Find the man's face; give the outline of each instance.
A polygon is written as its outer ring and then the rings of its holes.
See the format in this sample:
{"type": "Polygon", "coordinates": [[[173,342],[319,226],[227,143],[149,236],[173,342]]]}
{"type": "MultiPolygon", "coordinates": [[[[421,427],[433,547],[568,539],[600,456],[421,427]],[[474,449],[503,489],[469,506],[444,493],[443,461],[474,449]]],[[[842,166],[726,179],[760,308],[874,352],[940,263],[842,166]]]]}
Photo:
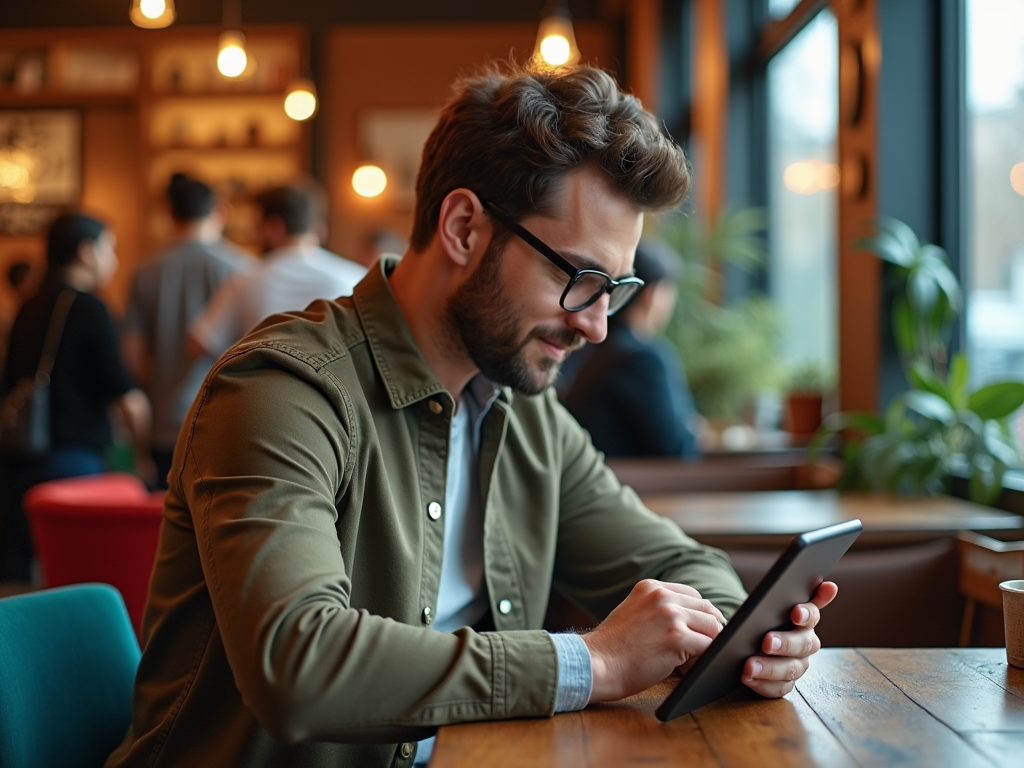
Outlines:
{"type": "MultiPolygon", "coordinates": [[[[447,321],[478,369],[491,380],[528,395],[537,394],[552,384],[565,357],[588,342],[599,343],[607,332],[607,294],[584,311],[569,313],[558,304],[570,276],[514,234],[498,250],[492,241],[475,272],[459,288],[446,305],[447,321]]],[[[530,216],[519,222],[577,267],[600,270],[616,278],[629,274],[642,227],[642,214],[612,190],[600,171],[587,167],[566,176],[555,216],[530,216]]],[[[495,232],[502,226],[495,222],[495,232]]]]}

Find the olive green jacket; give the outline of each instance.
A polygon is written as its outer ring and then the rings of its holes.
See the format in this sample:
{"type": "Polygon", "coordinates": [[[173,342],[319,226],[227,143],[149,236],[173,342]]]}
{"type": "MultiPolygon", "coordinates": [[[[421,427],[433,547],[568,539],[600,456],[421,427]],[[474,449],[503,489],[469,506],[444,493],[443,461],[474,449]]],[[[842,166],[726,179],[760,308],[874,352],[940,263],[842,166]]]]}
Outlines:
{"type": "Polygon", "coordinates": [[[207,378],[178,439],[144,625],[145,646],[134,690],[132,727],[107,766],[392,766],[412,763],[410,743],[454,722],[552,715],[556,699],[557,656],[549,635],[541,629],[552,586],[596,616],[605,617],[645,576],[690,584],[729,614],[743,601],[743,588],[722,552],[697,545],[673,524],[646,510],[632,490],[621,486],[585,433],[549,392],[533,398],[502,391],[482,423],[480,462],[486,584],[497,631],[441,633],[428,628],[439,590],[444,524],[427,506],[445,502],[446,458],[454,402],[421,354],[386,281],[390,262],[363,279],[352,298],[315,302],[303,313],[275,316],[223,356],[207,378]]]}

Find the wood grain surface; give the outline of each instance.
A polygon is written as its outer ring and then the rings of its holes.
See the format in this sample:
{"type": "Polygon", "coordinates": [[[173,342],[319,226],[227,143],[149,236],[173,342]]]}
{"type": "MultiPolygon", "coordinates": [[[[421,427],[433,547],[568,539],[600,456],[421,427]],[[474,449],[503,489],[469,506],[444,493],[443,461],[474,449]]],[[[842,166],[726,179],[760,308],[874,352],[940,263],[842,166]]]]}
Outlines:
{"type": "Polygon", "coordinates": [[[834,491],[772,491],[727,493],[644,495],[642,500],[653,511],[676,522],[686,533],[703,541],[724,545],[753,537],[761,544],[769,543],[774,536],[783,545],[796,534],[855,518],[861,519],[865,529],[858,542],[863,544],[876,539],[889,543],[932,540],[941,535],[955,536],[961,530],[987,531],[1020,528],[1024,523],[1020,516],[947,496],[920,498],[862,494],[839,494],[834,491]]]}
{"type": "Polygon", "coordinates": [[[1024,766],[1024,670],[1008,666],[1002,648],[948,649],[837,649],[821,650],[793,693],[780,700],[764,700],[744,690],[668,723],[660,723],[653,713],[679,680],[673,677],[623,702],[590,706],[585,710],[544,719],[465,724],[440,729],[430,768],[540,768],[559,766],[598,768],[683,765],[696,767],[815,766],[834,768],[853,766],[905,766],[931,768],[1024,766]]]}

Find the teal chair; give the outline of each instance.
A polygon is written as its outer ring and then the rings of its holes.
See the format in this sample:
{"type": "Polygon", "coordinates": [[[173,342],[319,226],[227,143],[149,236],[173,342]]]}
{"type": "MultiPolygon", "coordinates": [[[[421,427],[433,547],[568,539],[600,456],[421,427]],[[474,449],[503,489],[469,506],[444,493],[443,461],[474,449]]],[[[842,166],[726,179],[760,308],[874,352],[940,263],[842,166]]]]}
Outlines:
{"type": "Polygon", "coordinates": [[[4,768],[98,768],[121,742],[131,719],[132,687],[141,652],[122,597],[112,586],[86,583],[0,599],[0,765],[4,768]]]}

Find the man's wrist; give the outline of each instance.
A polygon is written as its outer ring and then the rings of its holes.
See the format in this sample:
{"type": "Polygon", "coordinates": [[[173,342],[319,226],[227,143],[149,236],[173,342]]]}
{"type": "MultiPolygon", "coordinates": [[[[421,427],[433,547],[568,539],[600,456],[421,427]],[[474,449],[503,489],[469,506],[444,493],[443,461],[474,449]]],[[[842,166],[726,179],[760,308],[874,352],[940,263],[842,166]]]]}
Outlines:
{"type": "Polygon", "coordinates": [[[577,711],[584,708],[590,700],[593,684],[593,670],[591,657],[588,646],[580,635],[571,634],[552,634],[551,638],[555,646],[558,659],[558,679],[555,712],[577,711]]]}

